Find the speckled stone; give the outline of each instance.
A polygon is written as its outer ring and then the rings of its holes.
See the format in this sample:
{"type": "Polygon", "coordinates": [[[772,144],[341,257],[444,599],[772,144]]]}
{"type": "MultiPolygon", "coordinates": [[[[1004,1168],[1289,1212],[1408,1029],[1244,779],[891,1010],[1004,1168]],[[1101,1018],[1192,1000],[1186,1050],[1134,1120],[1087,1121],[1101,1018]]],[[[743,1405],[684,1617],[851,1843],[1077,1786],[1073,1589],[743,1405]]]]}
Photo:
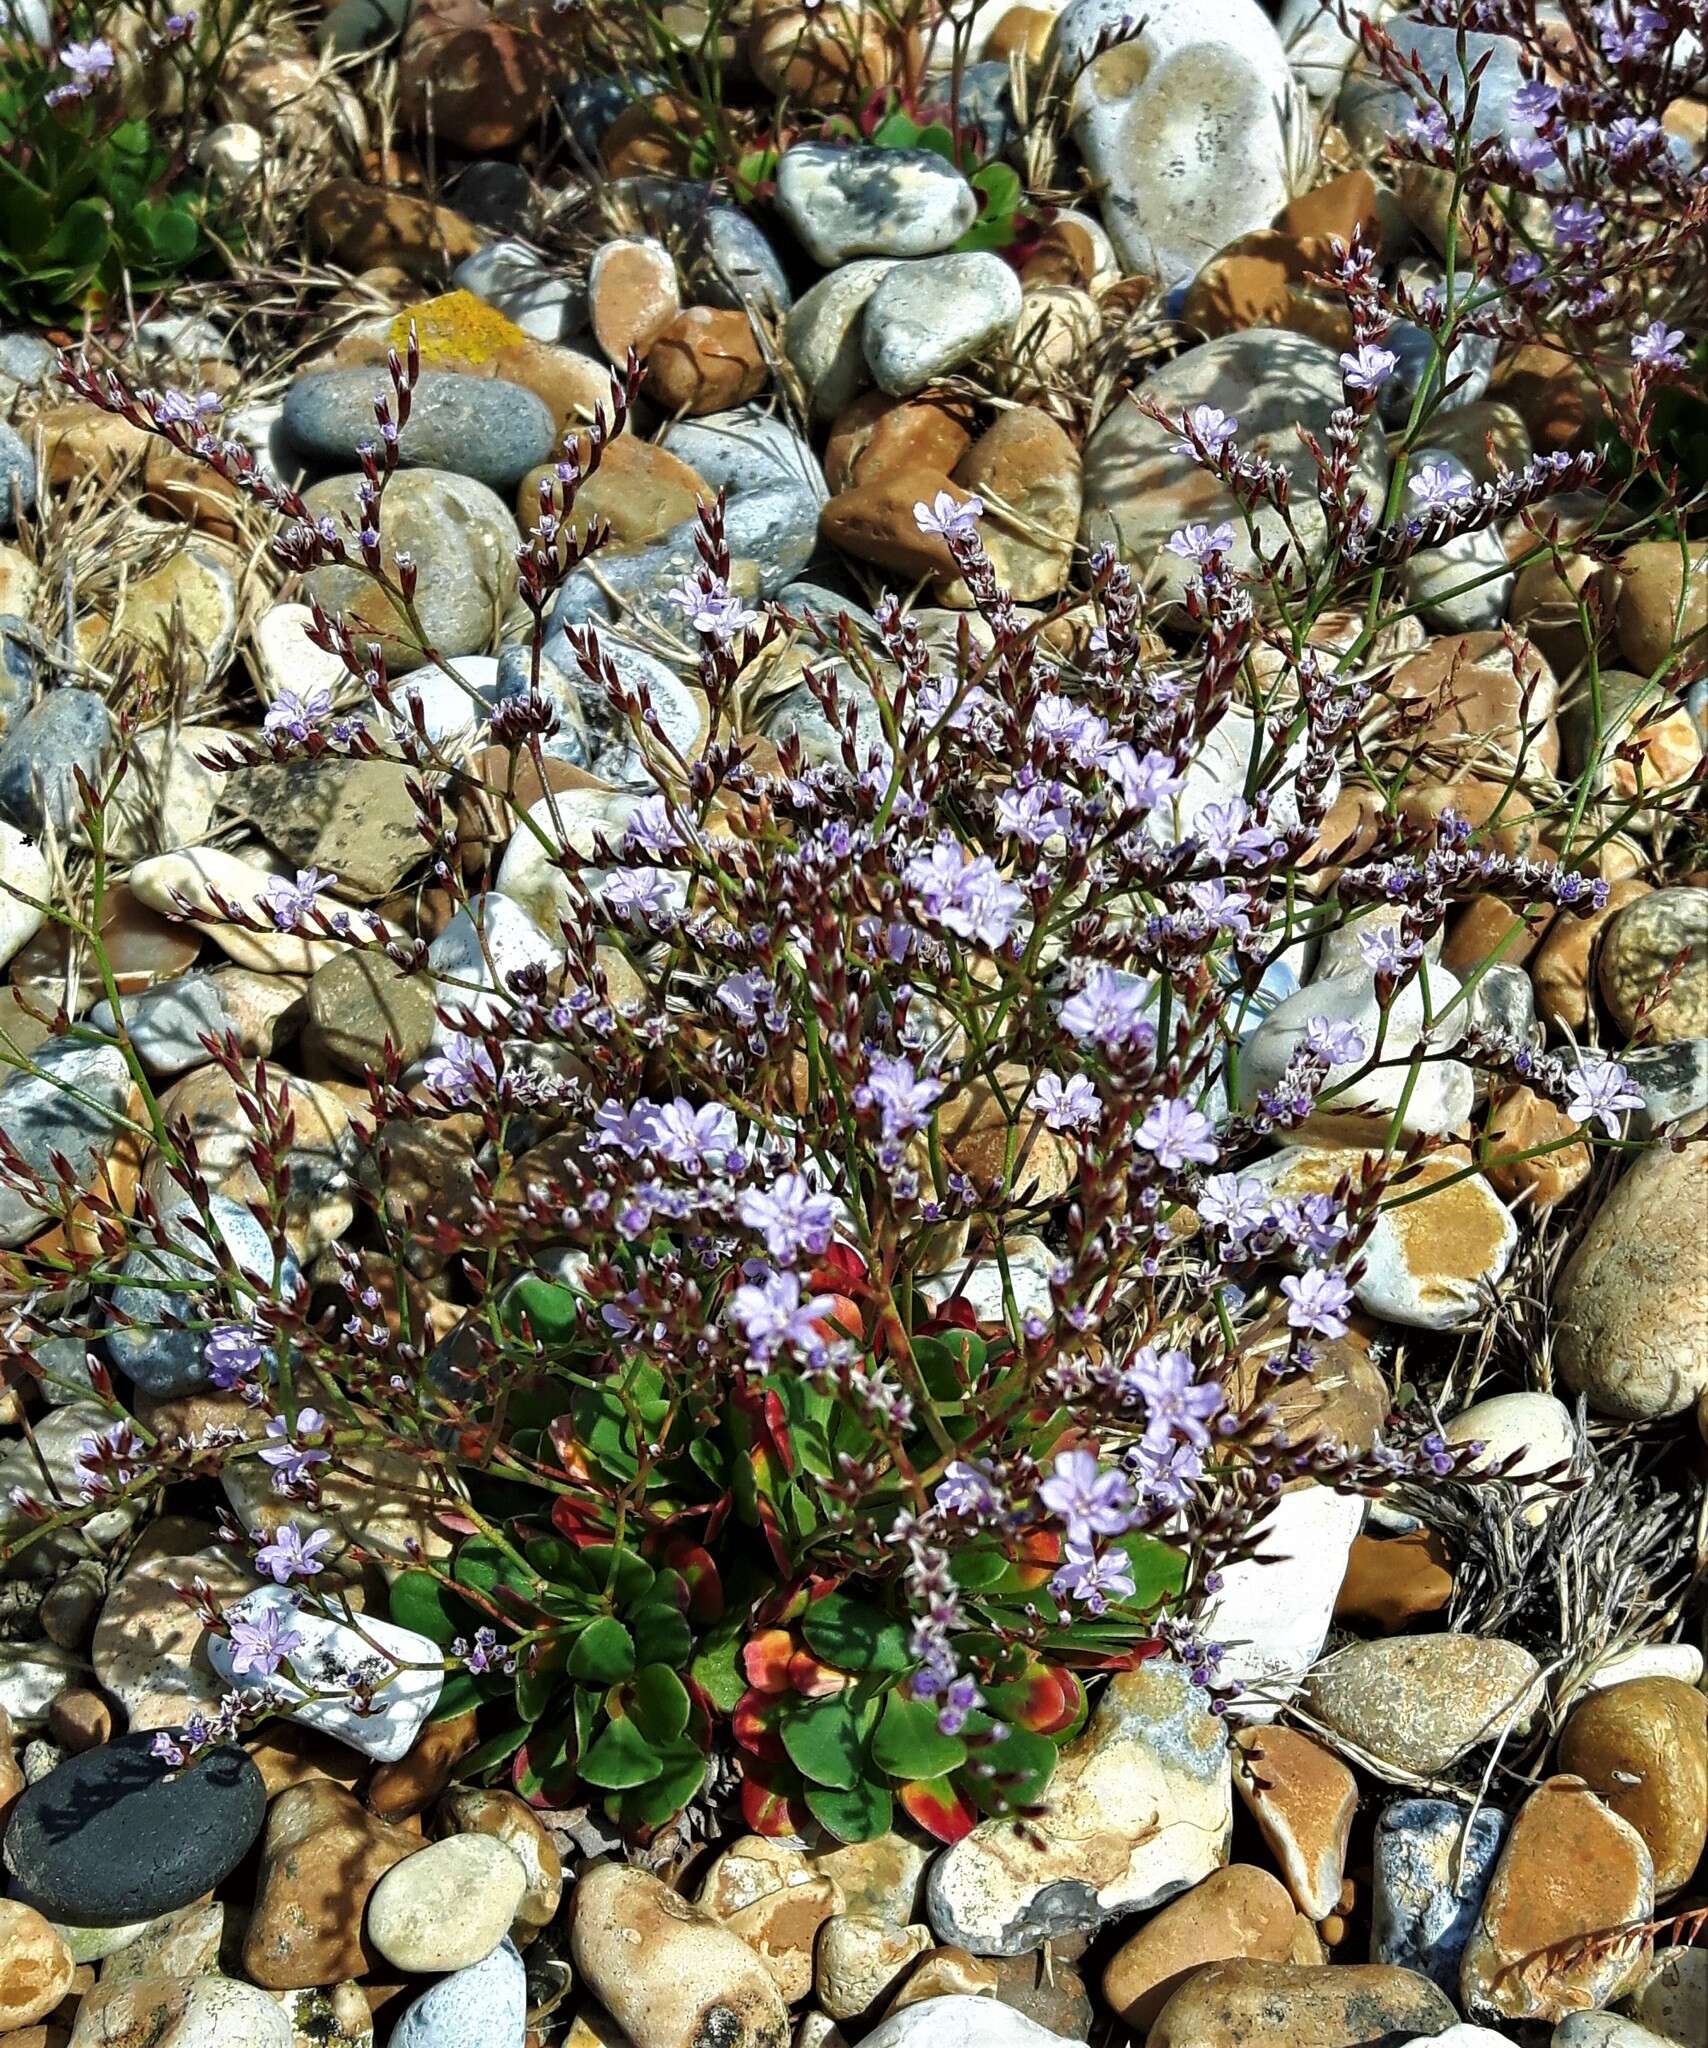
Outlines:
{"type": "Polygon", "coordinates": [[[974,223],[977,197],[960,173],[933,151],[801,142],[784,152],[777,176],[777,207],[808,253],[827,270],[858,256],[921,257],[947,249],[974,223]]]}
{"type": "Polygon", "coordinates": [[[67,687],[51,690],[0,739],[0,809],[31,836],[39,836],[49,822],[63,838],[73,831],[83,806],[76,782],[76,770],[98,785],[115,735],[112,718],[103,699],[91,690],[67,687]]]}
{"type": "MultiPolygon", "coordinates": [[[[512,491],[526,471],[545,459],[557,440],[556,422],[542,399],[518,385],[449,371],[424,371],[414,388],[410,419],[400,437],[400,457],[404,466],[447,471],[476,480],[503,494],[512,491]]],[[[378,438],[372,402],[377,394],[390,392],[388,378],[375,368],[321,371],[297,380],[285,399],[280,425],[291,447],[307,461],[322,468],[348,469],[357,448],[378,438]]]]}
{"type": "Polygon", "coordinates": [[[1382,1809],[1374,1832],[1371,1959],[1422,1972],[1457,1998],[1460,1960],[1509,1825],[1509,1815],[1485,1804],[1474,1810],[1441,1799],[1411,1798],[1393,1802],[1382,1809]]]}
{"type": "MultiPolygon", "coordinates": [[[[65,1044],[42,1046],[34,1056],[42,1075],[0,1072],[0,1119],[8,1138],[30,1168],[53,1178],[49,1155],[57,1151],[68,1160],[77,1182],[87,1185],[112,1144],[132,1088],[130,1071],[116,1047],[65,1044]]],[[[0,1246],[12,1247],[25,1243],[47,1221],[45,1212],[14,1186],[0,1184],[0,1246]]]]}
{"type": "Polygon", "coordinates": [[[1393,1637],[1349,1645],[1315,1667],[1306,1682],[1302,1698],[1318,1720],[1377,1766],[1430,1777],[1448,1768],[1469,1749],[1523,1730],[1538,1696],[1540,1668],[1529,1651],[1501,1639],[1463,1635],[1393,1637]]]}

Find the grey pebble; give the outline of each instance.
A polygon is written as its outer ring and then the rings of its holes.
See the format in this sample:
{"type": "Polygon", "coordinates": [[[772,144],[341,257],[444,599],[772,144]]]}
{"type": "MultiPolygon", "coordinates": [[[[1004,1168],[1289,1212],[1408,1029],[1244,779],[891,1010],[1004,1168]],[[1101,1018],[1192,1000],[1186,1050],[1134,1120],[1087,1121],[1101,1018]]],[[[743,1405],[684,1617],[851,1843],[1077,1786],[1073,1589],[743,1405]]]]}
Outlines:
{"type": "MultiPolygon", "coordinates": [[[[400,460],[407,467],[445,470],[480,482],[501,493],[511,492],[529,469],[544,461],[557,443],[556,423],[544,402],[534,393],[499,379],[481,378],[450,371],[426,371],[415,386],[410,417],[400,436],[400,460]]],[[[292,448],[311,464],[349,470],[355,450],[378,439],[373,398],[390,390],[385,373],[375,367],[321,371],[299,379],[286,396],[280,423],[292,448]]]]}

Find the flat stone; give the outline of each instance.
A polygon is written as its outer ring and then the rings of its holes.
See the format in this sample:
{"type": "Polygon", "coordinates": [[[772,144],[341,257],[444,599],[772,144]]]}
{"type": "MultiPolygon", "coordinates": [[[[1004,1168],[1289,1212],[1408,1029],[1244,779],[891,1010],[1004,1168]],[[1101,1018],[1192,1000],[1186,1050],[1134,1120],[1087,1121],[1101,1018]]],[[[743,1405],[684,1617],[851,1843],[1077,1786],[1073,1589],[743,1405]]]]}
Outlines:
{"type": "Polygon", "coordinates": [[[1452,2004],[1427,1977],[1385,1965],[1301,1966],[1267,1961],[1233,1960],[1212,1964],[1192,1976],[1169,2000],[1148,2033],[1146,2048],[1362,2048],[1442,2035],[1458,2021],[1452,2004]]]}
{"type": "Polygon", "coordinates": [[[1657,1148],[1641,1154],[1599,1208],[1554,1288],[1556,1358],[1562,1380],[1598,1413],[1638,1421],[1678,1414],[1693,1405],[1708,1386],[1708,1325],[1699,1311],[1708,1283],[1708,1243],[1699,1222],[1708,1209],[1708,1149],[1697,1143],[1678,1152],[1657,1148]]]}
{"type": "Polygon", "coordinates": [[[1110,1681],[1086,1730],[1064,1748],[1041,1808],[1022,1821],[1004,1817],[983,1821],[933,1863],[928,1886],[928,1913],[938,1938],[978,1954],[1014,1955],[1035,1949],[1048,1939],[1090,1931],[1111,1918],[1162,1903],[1225,1863],[1231,1823],[1231,1780],[1226,1729],[1179,1663],[1156,1658],[1110,1681]]]}
{"type": "Polygon", "coordinates": [[[368,1900],[367,1936],[387,1963],[407,1972],[438,1972],[468,1969],[492,1953],[506,1937],[528,1884],[522,1865],[501,1842],[485,1834],[460,1834],[434,1843],[386,1872],[368,1900]]]}
{"type": "Polygon", "coordinates": [[[862,345],[862,318],[869,299],[896,262],[893,257],[851,261],[830,272],[800,298],[788,314],[783,333],[783,349],[810,396],[815,418],[831,420],[869,385],[870,375],[862,345]]]}
{"type": "Polygon", "coordinates": [[[528,2005],[525,1967],[517,1950],[508,1940],[477,1965],[441,1979],[406,2008],[391,2037],[390,2048],[514,2048],[523,2039],[528,2005]]]}
{"type": "Polygon", "coordinates": [[[370,1816],[351,1793],[327,1781],[312,1781],[284,1789],[271,1803],[261,1853],[261,1877],[242,1952],[244,1973],[256,1983],[272,1991],[328,1986],[381,1969],[380,1959],[364,1936],[364,1910],[375,1887],[392,1866],[423,1849],[421,1837],[370,1816]]]}
{"type": "MultiPolygon", "coordinates": [[[[236,1613],[252,1622],[269,1613],[279,1614],[302,1640],[271,1684],[290,1719],[335,1738],[382,1763],[396,1761],[407,1752],[436,1703],[445,1682],[440,1649],[428,1638],[392,1623],[364,1617],[360,1631],[298,1604],[297,1595],[287,1587],[262,1585],[239,1602],[236,1613]],[[374,1695],[374,1712],[364,1714],[339,1696],[359,1677],[385,1681],[374,1695]]],[[[215,1669],[233,1686],[242,1683],[228,1638],[210,1635],[206,1652],[215,1669]]]]}
{"type": "Polygon", "coordinates": [[[97,1679],[124,1709],[129,1727],[135,1732],[181,1728],[192,1713],[212,1714],[228,1687],[206,1658],[206,1629],[195,1610],[178,1597],[178,1589],[202,1579],[222,1606],[237,1603],[258,1583],[230,1549],[214,1546],[185,1556],[152,1556],[132,1561],[109,1593],[94,1632],[91,1654],[97,1679]]]}
{"type": "Polygon", "coordinates": [[[1434,1531],[1419,1530],[1388,1538],[1360,1535],[1349,1551],[1347,1571],[1336,1599],[1335,1619],[1384,1634],[1402,1632],[1411,1621],[1441,1611],[1451,1598],[1454,1584],[1447,1547],[1434,1531]]]}
{"type": "Polygon", "coordinates": [[[29,837],[5,820],[0,818],[0,967],[10,960],[43,926],[49,889],[49,872],[44,855],[29,837]]]}
{"type": "MultiPolygon", "coordinates": [[[[514,1793],[458,1784],[446,1792],[437,1810],[437,1827],[441,1833],[489,1838],[501,1843],[524,1870],[525,1889],[514,1919],[513,1936],[520,1944],[551,1924],[558,1911],[564,1887],[562,1859],[554,1838],[530,1808],[514,1793]]],[[[447,1722],[429,1723],[422,1740],[447,1722]]],[[[376,1796],[371,1785],[370,1801],[376,1796]]]]}
{"type": "Polygon", "coordinates": [[[1210,1963],[1236,1958],[1286,1961],[1294,1938],[1295,1908],[1284,1887],[1269,1873],[1254,1866],[1236,1863],[1211,1873],[1189,1891],[1162,1908],[1116,1950],[1103,1971],[1102,1987],[1105,2000],[1138,2037],[1149,2028],[1173,1994],[1198,1970],[1210,1963]]]}
{"type": "MultiPolygon", "coordinates": [[[[54,1179],[49,1155],[60,1154],[69,1162],[75,1185],[88,1186],[116,1139],[133,1088],[129,1070],[116,1047],[48,1043],[34,1054],[39,1074],[9,1073],[0,1068],[0,1118],[10,1142],[31,1170],[54,1179]]],[[[39,1231],[50,1214],[15,1186],[0,1184],[0,1246],[21,1246],[39,1231]]]]}
{"type": "Polygon", "coordinates": [[[248,859],[223,848],[202,845],[151,857],[132,867],[127,881],[140,903],[168,918],[183,918],[178,899],[208,916],[186,928],[209,939],[237,964],[268,974],[309,974],[345,948],[342,940],[276,930],[265,899],[268,886],[284,863],[272,864],[257,848],[248,859]],[[215,893],[234,908],[261,920],[266,928],[255,931],[223,919],[215,893]]]}
{"type": "Polygon", "coordinates": [[[62,839],[74,833],[84,802],[77,788],[75,771],[80,769],[93,785],[100,785],[114,739],[113,721],[104,700],[91,690],[63,686],[46,694],[9,729],[0,743],[0,810],[32,837],[39,837],[49,823],[62,839]]]}
{"type": "MultiPolygon", "coordinates": [[[[501,493],[513,490],[525,471],[544,460],[557,439],[557,423],[543,401],[518,385],[446,371],[423,371],[414,389],[409,420],[400,437],[400,460],[407,467],[447,471],[473,479],[501,493]]],[[[298,379],[286,396],[280,424],[288,442],[304,459],[320,467],[348,470],[357,448],[378,440],[372,401],[390,390],[384,374],[362,368],[318,372],[298,379]]]]}
{"type": "Polygon", "coordinates": [[[1300,1912],[1319,1922],[1338,1909],[1358,1789],[1353,1773],[1331,1752],[1296,1729],[1278,1726],[1242,1729],[1235,1739],[1234,1786],[1279,1866],[1300,1912]]]}
{"type": "Polygon", "coordinates": [[[1063,2048],[1065,2038],[994,1997],[967,1994],[934,1997],[908,2005],[888,2017],[862,2038],[861,2048],[1063,2048]]]}
{"type": "Polygon", "coordinates": [[[260,1831],[266,1802],[259,1774],[242,1751],[228,1747],[210,1751],[189,1768],[175,1772],[150,1752],[151,1736],[134,1733],[66,1761],[22,1795],[11,1816],[3,1850],[14,1896],[26,1899],[52,1920],[82,1925],[116,1925],[151,1918],[189,1903],[216,1884],[242,1859],[260,1831]]]}
{"type": "MultiPolygon", "coordinates": [[[[169,1079],[208,1061],[209,1055],[201,1041],[205,1036],[221,1037],[229,1027],[220,984],[209,975],[189,975],[161,983],[123,1002],[124,1025],[144,1069],[154,1079],[169,1079]]],[[[95,1030],[115,1034],[118,1021],[111,1004],[104,1001],[92,1008],[88,1021],[95,1030]]]]}
{"type": "Polygon", "coordinates": [[[251,768],[241,780],[233,807],[250,822],[259,836],[297,868],[313,868],[336,875],[341,894],[348,900],[373,903],[393,892],[427,858],[428,848],[420,832],[420,815],[408,791],[414,771],[391,761],[330,758],[251,768]]]}
{"type": "Polygon", "coordinates": [[[1531,1653],[1502,1639],[1461,1635],[1395,1637],[1349,1645],[1315,1667],[1306,1682],[1302,1698],[1314,1716],[1374,1768],[1428,1777],[1449,1769],[1468,1749],[1521,1733],[1538,1698],[1540,1668],[1531,1653]]]}
{"type": "Polygon", "coordinates": [[[1607,924],[1600,947],[1598,979],[1601,992],[1621,1032],[1629,1038],[1641,1030],[1646,1038],[1664,1043],[1708,1035],[1708,888],[1661,888],[1620,910],[1607,924]]]}
{"type": "Polygon", "coordinates": [[[324,966],[308,985],[307,1006],[316,1041],[337,1064],[359,1077],[381,1067],[388,1042],[405,1066],[426,1055],[433,1036],[433,997],[430,983],[395,966],[383,953],[353,949],[324,966]]]}
{"type": "Polygon", "coordinates": [[[1461,1961],[1461,2001],[1475,2018],[1558,2022],[1571,2012],[1611,2001],[1629,1977],[1638,1952],[1620,1945],[1601,1952],[1577,1947],[1575,1938],[1651,1917],[1655,1898],[1652,1860],[1638,1831],[1610,1810],[1580,1778],[1562,1774],[1543,1781],[1519,1808],[1461,1961]]]}
{"type": "Polygon", "coordinates": [[[861,256],[922,257],[948,249],[972,224],[977,214],[977,197],[961,173],[932,151],[798,142],[784,152],[777,173],[777,208],[810,256],[827,270],[861,256]]]}

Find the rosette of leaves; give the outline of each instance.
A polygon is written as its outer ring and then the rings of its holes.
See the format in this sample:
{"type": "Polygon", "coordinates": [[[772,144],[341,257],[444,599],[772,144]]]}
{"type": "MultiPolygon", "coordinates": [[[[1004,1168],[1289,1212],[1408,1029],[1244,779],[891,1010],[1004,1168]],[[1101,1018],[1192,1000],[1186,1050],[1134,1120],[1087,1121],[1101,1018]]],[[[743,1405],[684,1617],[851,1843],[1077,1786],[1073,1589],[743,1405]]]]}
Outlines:
{"type": "Polygon", "coordinates": [[[917,1693],[908,1626],[874,1602],[845,1591],[796,1595],[780,1622],[739,1639],[726,1629],[703,1650],[694,1674],[717,1705],[727,1707],[741,1757],[744,1817],[756,1833],[797,1833],[806,1814],[844,1841],[865,1841],[891,1827],[896,1805],[941,1842],[960,1840],[982,1817],[1037,1805],[1048,1789],[1061,1748],[1085,1724],[1086,1684],[1076,1671],[1126,1668],[1159,1646],[1146,1632],[1160,1604],[1182,1584],[1183,1559],[1149,1536],[1125,1539],[1136,1591],[1133,1599],[1095,1618],[1069,1613],[1047,1591],[1057,1538],[1037,1531],[1012,1552],[994,1539],[967,1545],[953,1565],[971,1625],[954,1644],[964,1668],[977,1673],[984,1704],[953,1732],[943,1731],[937,1701],[917,1693]]]}
{"type": "Polygon", "coordinates": [[[521,1626],[514,1673],[458,1671],[449,1676],[434,1717],[443,1719],[479,1707],[483,1720],[499,1724],[462,1765],[473,1776],[506,1764],[521,1796],[558,1803],[578,1785],[627,1831],[650,1833],[674,1817],[697,1793],[705,1777],[712,1728],[706,1701],[685,1677],[695,1645],[691,1609],[717,1610],[716,1578],[694,1568],[704,1553],[680,1546],[684,1568],[653,1564],[621,1544],[574,1544],[559,1536],[534,1535],[508,1548],[484,1536],[469,1537],[457,1552],[449,1582],[423,1570],[403,1573],[392,1590],[392,1617],[446,1647],[503,1617],[521,1626]]]}

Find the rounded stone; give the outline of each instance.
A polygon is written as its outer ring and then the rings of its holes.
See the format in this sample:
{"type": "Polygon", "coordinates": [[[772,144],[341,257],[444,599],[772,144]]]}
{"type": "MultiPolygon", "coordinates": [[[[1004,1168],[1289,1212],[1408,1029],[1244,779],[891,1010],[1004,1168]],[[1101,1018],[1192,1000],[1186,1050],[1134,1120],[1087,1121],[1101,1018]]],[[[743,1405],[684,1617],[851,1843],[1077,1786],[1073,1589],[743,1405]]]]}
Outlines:
{"type": "Polygon", "coordinates": [[[1629,1039],[1640,1031],[1648,1039],[1665,1043],[1708,1035],[1708,888],[1678,887],[1657,890],[1620,910],[1606,926],[1600,948],[1598,977],[1601,993],[1622,1033],[1629,1039]]]}
{"type": "MultiPolygon", "coordinates": [[[[517,528],[506,502],[482,483],[447,469],[420,468],[396,473],[386,490],[383,531],[383,562],[393,575],[397,553],[410,554],[420,572],[415,604],[428,640],[441,656],[452,658],[485,652],[497,643],[500,625],[515,595],[517,528]]],[[[406,622],[360,567],[334,565],[314,569],[303,580],[304,591],[334,616],[342,614],[360,641],[378,639],[393,675],[420,668],[427,656],[406,622]]],[[[316,483],[304,495],[314,516],[355,515],[357,478],[343,476],[316,483]]]]}
{"type": "MultiPolygon", "coordinates": [[[[504,381],[445,371],[425,371],[414,388],[409,419],[399,435],[399,456],[404,467],[440,470],[472,479],[502,494],[513,490],[527,470],[545,460],[557,440],[557,424],[545,403],[532,392],[504,381]]],[[[347,469],[358,448],[376,441],[374,397],[389,394],[389,382],[382,372],[366,367],[317,372],[297,380],[284,400],[280,426],[292,449],[319,468],[347,469]]],[[[388,485],[386,509],[390,526],[391,489],[388,485]]]]}
{"type": "Polygon", "coordinates": [[[1148,2033],[1147,2048],[1305,2048],[1359,2048],[1359,2044],[1390,2044],[1440,2034],[1458,2020],[1452,2005],[1436,1985],[1413,1971],[1380,1965],[1313,1966],[1254,1960],[1232,1960],[1212,1964],[1194,1974],[1167,2002],[1148,2033]]]}
{"type": "Polygon", "coordinates": [[[1515,1392],[1479,1401],[1448,1420],[1441,1431],[1447,1443],[1458,1446],[1480,1441],[1485,1448],[1479,1465],[1486,1470],[1516,1455],[1517,1460],[1507,1478],[1519,1487],[1526,1504],[1521,1511],[1522,1519],[1531,1526],[1539,1526],[1563,1496],[1546,1483],[1535,1483],[1534,1475],[1545,1470],[1570,1466],[1578,1449],[1577,1429],[1570,1411],[1554,1396],[1538,1392],[1515,1392]]]}
{"type": "Polygon", "coordinates": [[[28,445],[16,429],[0,421],[0,530],[8,530],[34,509],[38,484],[36,463],[28,445]]]}
{"type": "Polygon", "coordinates": [[[1293,1941],[1295,1910],[1287,1891],[1271,1874],[1250,1864],[1233,1864],[1212,1873],[1190,1891],[1164,1907],[1116,1951],[1105,1968],[1102,1981],[1104,1997],[1120,2018],[1137,2031],[1148,2028],[1171,1996],[1192,1973],[1206,1964],[1238,1957],[1286,1961],[1293,1941]]]}
{"type": "Polygon", "coordinates": [[[74,830],[82,808],[76,770],[98,785],[114,738],[113,722],[105,702],[91,690],[67,687],[50,691],[8,731],[0,745],[0,809],[31,836],[38,838],[49,822],[62,837],[74,830]]]}
{"type": "Polygon", "coordinates": [[[28,2027],[51,2012],[70,1991],[76,1965],[62,1936],[40,1913],[16,1900],[0,1899],[0,2030],[28,2027]]]}
{"type": "Polygon", "coordinates": [[[1528,1651],[1503,1639],[1465,1635],[1398,1637],[1352,1644],[1317,1665],[1305,1683],[1304,1702],[1325,1727],[1376,1766],[1428,1778],[1446,1770],[1468,1750],[1522,1730],[1539,1693],[1540,1666],[1528,1651]]]}
{"type": "Polygon", "coordinates": [[[1585,1395],[1597,1412],[1631,1420],[1651,1420],[1687,1410],[1708,1388],[1708,1324],[1700,1310],[1708,1285],[1708,1238],[1700,1224],[1708,1209],[1708,1148],[1696,1143],[1676,1153],[1660,1148],[1643,1153],[1599,1208],[1554,1289],[1557,1366],[1567,1387],[1585,1395]]]}
{"type": "Polygon", "coordinates": [[[995,1997],[964,1993],[932,1997],[903,2006],[862,2037],[860,2048],[1067,2048],[1066,2037],[995,1997]]]}
{"type": "Polygon", "coordinates": [[[866,303],[862,319],[862,343],[866,361],[878,385],[893,396],[908,396],[981,354],[987,347],[1011,334],[1022,310],[1022,291],[1016,271],[991,252],[966,252],[913,263],[898,263],[882,277],[866,303]]]}
{"type": "Polygon", "coordinates": [[[519,1953],[507,1940],[479,1963],[441,1979],[407,2007],[390,2038],[390,2048],[515,2048],[524,2038],[528,2007],[527,1974],[519,1953]]]}
{"type": "Polygon", "coordinates": [[[811,257],[828,270],[858,256],[920,257],[947,249],[974,223],[978,201],[968,181],[943,158],[928,150],[799,142],[785,152],[777,173],[777,207],[811,257]]]}
{"type": "Polygon", "coordinates": [[[6,1832],[4,1858],[14,1894],[51,1919],[80,1926],[112,1926],[152,1918],[189,1903],[218,1883],[246,1854],[261,1830],[267,1800],[261,1774],[242,1751],[231,1746],[210,1751],[187,1769],[176,1771],[151,1752],[152,1736],[139,1732],[66,1760],[20,1797],[6,1832]]]}
{"type": "Polygon", "coordinates": [[[447,1972],[469,1968],[492,1953],[508,1933],[527,1888],[527,1876],[518,1858],[494,1836],[462,1833],[431,1844],[386,1872],[368,1899],[367,1930],[374,1948],[396,1968],[413,1972],[447,1972]]]}
{"type": "Polygon", "coordinates": [[[352,949],[319,968],[308,988],[308,1012],[318,1045],[337,1063],[359,1077],[382,1066],[388,1042],[405,1066],[424,1056],[432,1044],[434,1018],[431,982],[397,967],[384,953],[352,949]]]}
{"type": "Polygon", "coordinates": [[[198,1978],[191,1986],[180,2017],[161,2042],[161,2048],[236,2048],[294,2048],[297,2036],[284,2009],[270,1993],[258,1987],[215,1975],[198,1978]]]}
{"type": "Polygon", "coordinates": [[[1508,1815],[1484,1803],[1473,1809],[1438,1799],[1402,1799],[1385,1806],[1377,1820],[1373,1843],[1371,1960],[1421,1971],[1457,1999],[1460,1960],[1508,1828],[1508,1815]]]}
{"type": "Polygon", "coordinates": [[[1656,1897],[1664,1898],[1688,1882],[1708,1838],[1708,1695],[1671,1677],[1636,1678],[1592,1694],[1575,1708],[1559,1736],[1557,1767],[1587,1782],[1611,1809],[1640,1833],[1653,1859],[1656,1897]]]}

